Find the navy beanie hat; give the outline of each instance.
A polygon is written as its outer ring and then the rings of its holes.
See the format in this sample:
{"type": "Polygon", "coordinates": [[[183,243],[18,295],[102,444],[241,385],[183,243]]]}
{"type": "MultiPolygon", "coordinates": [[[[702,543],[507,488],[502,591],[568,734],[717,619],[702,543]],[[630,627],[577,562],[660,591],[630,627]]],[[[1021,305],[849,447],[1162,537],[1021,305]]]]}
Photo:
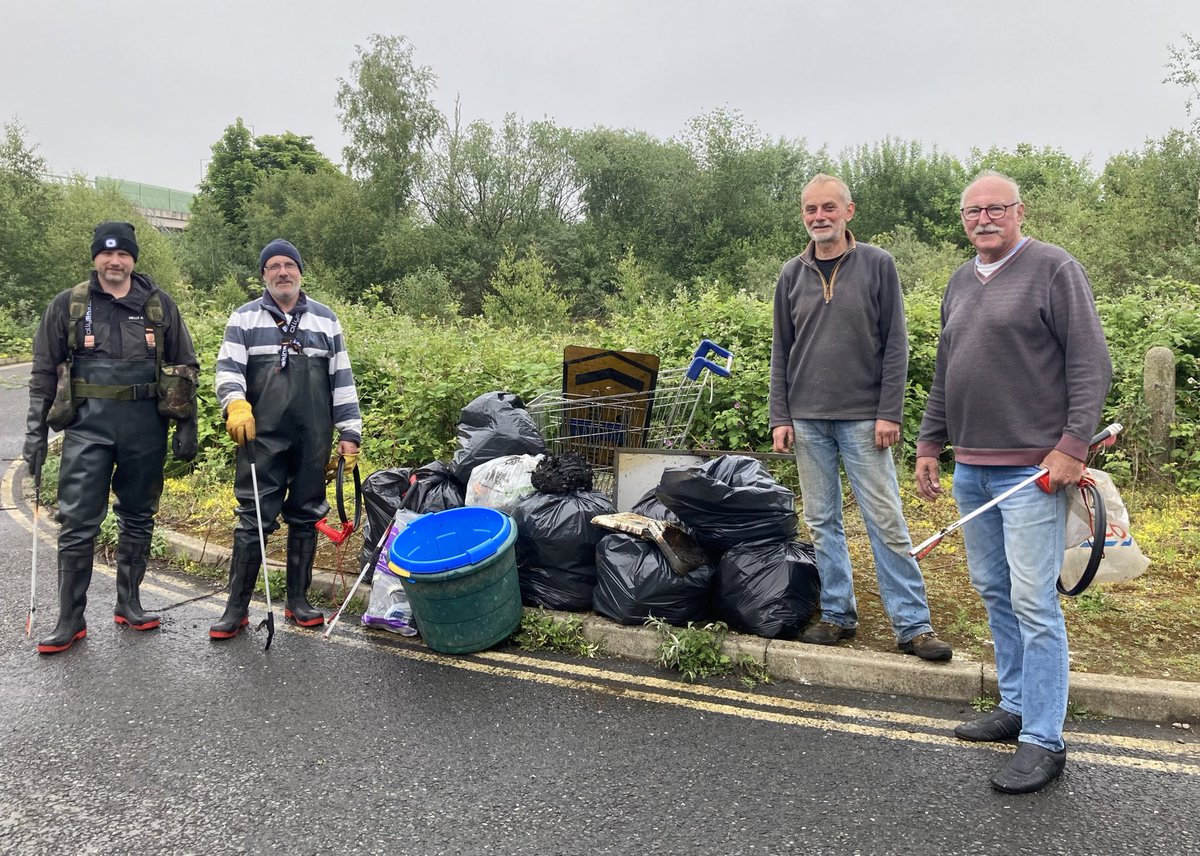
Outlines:
{"type": "Polygon", "coordinates": [[[303,273],[304,265],[299,252],[293,244],[283,238],[276,238],[266,245],[261,253],[259,262],[260,274],[264,273],[267,262],[272,257],[281,255],[292,259],[303,273]]]}
{"type": "Polygon", "coordinates": [[[135,229],[132,223],[118,221],[105,221],[95,227],[93,240],[91,246],[92,259],[106,250],[123,250],[129,253],[136,262],[139,254],[139,248],[134,234],[135,229]]]}

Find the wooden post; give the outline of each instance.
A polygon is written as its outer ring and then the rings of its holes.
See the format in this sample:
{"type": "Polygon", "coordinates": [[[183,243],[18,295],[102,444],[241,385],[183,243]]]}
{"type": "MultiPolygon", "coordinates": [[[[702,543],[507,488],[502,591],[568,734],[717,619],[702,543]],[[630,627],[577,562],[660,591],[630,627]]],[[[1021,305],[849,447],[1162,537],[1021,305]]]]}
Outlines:
{"type": "Polygon", "coordinates": [[[1173,443],[1170,433],[1175,417],[1175,358],[1170,348],[1159,346],[1147,350],[1144,359],[1144,396],[1149,413],[1150,460],[1158,467],[1170,461],[1173,443]]]}

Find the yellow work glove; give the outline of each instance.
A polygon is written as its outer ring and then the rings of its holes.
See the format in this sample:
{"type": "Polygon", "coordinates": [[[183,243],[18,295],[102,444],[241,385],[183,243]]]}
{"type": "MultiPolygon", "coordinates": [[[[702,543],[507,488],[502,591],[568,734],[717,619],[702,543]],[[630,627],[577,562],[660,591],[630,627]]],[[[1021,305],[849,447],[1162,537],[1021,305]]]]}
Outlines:
{"type": "Polygon", "coordinates": [[[345,474],[349,475],[355,467],[359,456],[358,453],[343,455],[334,455],[329,461],[325,469],[325,480],[327,484],[333,481],[336,476],[339,458],[344,458],[345,462],[344,470],[345,474]]]}
{"type": "Polygon", "coordinates": [[[247,400],[238,399],[232,401],[227,408],[226,428],[229,435],[240,447],[254,440],[256,436],[255,422],[251,406],[247,400]]]}

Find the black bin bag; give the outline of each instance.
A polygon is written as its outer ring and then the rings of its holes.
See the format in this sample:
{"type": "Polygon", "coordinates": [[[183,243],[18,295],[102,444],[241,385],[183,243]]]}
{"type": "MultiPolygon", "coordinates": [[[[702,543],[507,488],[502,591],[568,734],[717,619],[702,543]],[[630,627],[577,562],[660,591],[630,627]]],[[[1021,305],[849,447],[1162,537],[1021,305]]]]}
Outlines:
{"type": "Polygon", "coordinates": [[[656,497],[656,488],[648,491],[633,505],[631,511],[649,518],[674,523],[681,526],[686,530],[686,525],[656,497]]]}
{"type": "Polygon", "coordinates": [[[784,541],[794,538],[797,532],[794,493],[774,480],[760,462],[747,456],[724,455],[693,467],[672,467],[665,469],[655,494],[658,500],[688,526],[700,544],[709,549],[727,549],[741,543],[752,541],[784,541]]]}
{"type": "Polygon", "coordinates": [[[460,484],[467,485],[475,466],[500,457],[512,455],[537,455],[546,453],[546,444],[532,417],[525,408],[523,400],[513,392],[488,392],[474,399],[461,411],[456,436],[458,447],[449,466],[450,472],[460,484]]]}
{"type": "Polygon", "coordinates": [[[518,532],[516,547],[519,580],[523,604],[556,610],[586,611],[591,609],[596,578],[596,544],[609,532],[593,525],[591,521],[594,516],[616,513],[608,497],[597,491],[581,490],[560,494],[536,493],[520,502],[513,516],[518,532]]]}
{"type": "Polygon", "coordinates": [[[448,466],[444,462],[434,461],[419,468],[410,475],[410,486],[403,499],[402,507],[407,510],[422,514],[435,512],[465,506],[465,488],[451,476],[448,466]]]}
{"type": "Polygon", "coordinates": [[[709,565],[701,565],[685,575],[676,574],[655,544],[623,533],[612,533],[601,539],[596,551],[596,584],[593,601],[594,611],[622,624],[641,624],[651,615],[674,625],[686,625],[689,621],[702,622],[710,617],[711,590],[715,569],[709,565]]]}
{"type": "Polygon", "coordinates": [[[735,630],[769,638],[795,639],[807,625],[818,608],[820,585],[812,544],[792,540],[788,541],[748,542],[732,547],[724,553],[718,565],[715,586],[715,601],[720,618],[735,630]]]}
{"type": "MultiPolygon", "coordinates": [[[[378,542],[388,528],[396,512],[400,507],[410,486],[411,468],[390,468],[375,471],[362,482],[361,489],[366,518],[359,564],[360,568],[368,562],[378,542]]],[[[373,568],[364,580],[369,582],[373,576],[373,568]]]]}

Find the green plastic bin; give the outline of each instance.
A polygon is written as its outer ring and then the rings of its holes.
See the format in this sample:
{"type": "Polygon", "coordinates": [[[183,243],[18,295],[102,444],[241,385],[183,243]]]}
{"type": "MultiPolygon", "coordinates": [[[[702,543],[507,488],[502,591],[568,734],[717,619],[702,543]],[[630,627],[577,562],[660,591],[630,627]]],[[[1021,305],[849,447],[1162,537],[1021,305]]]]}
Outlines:
{"type": "MultiPolygon", "coordinates": [[[[480,560],[438,572],[414,572],[405,568],[405,557],[393,551],[388,565],[400,575],[421,635],[430,649],[443,653],[462,654],[483,650],[504,641],[520,626],[522,606],[515,553],[516,529],[507,518],[491,534],[505,533],[502,540],[491,539],[486,546],[494,551],[480,560]]],[[[472,508],[439,512],[426,518],[441,518],[439,541],[471,541],[475,530],[468,526],[466,530],[456,531],[456,522],[473,520],[466,514],[452,515],[452,511],[467,512],[484,510],[472,508]]]]}

